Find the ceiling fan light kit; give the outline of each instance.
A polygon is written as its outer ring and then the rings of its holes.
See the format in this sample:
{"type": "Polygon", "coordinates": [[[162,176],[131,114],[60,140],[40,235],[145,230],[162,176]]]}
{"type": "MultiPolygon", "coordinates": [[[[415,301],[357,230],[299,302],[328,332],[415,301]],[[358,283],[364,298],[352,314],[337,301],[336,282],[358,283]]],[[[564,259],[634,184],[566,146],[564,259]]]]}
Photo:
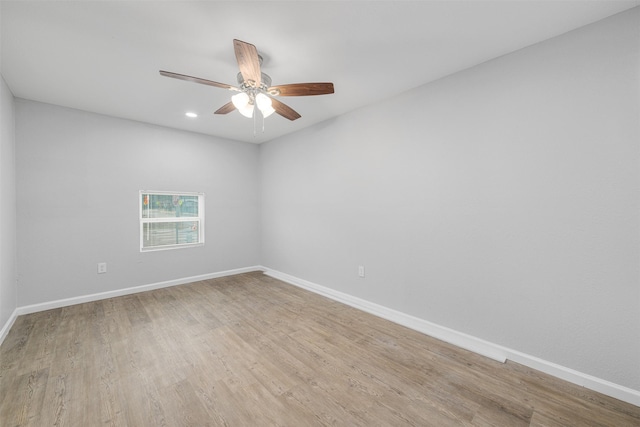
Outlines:
{"type": "Polygon", "coordinates": [[[280,96],[306,96],[330,94],[334,93],[333,83],[300,83],[271,86],[272,82],[271,77],[261,71],[262,57],[258,54],[255,45],[234,39],[234,47],[236,58],[240,71],[237,76],[238,87],[190,76],[161,70],[160,75],[207,85],[238,92],[231,97],[231,101],[217,110],[214,114],[227,114],[234,110],[238,110],[240,114],[248,118],[255,118],[255,110],[259,110],[261,117],[266,118],[275,113],[292,121],[302,117],[296,111],[274,98],[280,96]]]}

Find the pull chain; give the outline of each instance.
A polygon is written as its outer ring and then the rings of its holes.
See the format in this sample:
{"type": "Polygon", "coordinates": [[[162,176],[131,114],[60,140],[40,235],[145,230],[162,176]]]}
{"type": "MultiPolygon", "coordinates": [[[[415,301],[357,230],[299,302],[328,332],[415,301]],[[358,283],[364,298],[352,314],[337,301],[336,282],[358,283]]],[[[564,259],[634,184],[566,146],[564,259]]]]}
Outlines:
{"type": "Polygon", "coordinates": [[[253,119],[253,136],[255,139],[256,135],[256,118],[257,110],[258,110],[255,105],[255,103],[254,102],[253,111],[253,115],[252,113],[253,119]]]}

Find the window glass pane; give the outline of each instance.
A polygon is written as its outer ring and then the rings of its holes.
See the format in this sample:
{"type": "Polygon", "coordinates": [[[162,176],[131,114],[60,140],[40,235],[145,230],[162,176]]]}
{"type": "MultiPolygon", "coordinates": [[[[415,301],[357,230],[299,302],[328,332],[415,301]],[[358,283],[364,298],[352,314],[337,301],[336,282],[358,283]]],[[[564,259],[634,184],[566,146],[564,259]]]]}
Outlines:
{"type": "Polygon", "coordinates": [[[142,218],[163,218],[186,217],[199,217],[198,195],[182,195],[160,194],[142,194],[142,218]]]}
{"type": "Polygon", "coordinates": [[[141,251],[160,249],[170,249],[204,245],[204,194],[196,193],[147,192],[141,191],[139,197],[141,215],[140,220],[140,233],[141,251]]]}
{"type": "Polygon", "coordinates": [[[163,246],[187,244],[195,244],[199,242],[199,221],[175,221],[173,222],[149,223],[143,223],[143,236],[142,240],[143,244],[143,248],[158,246],[163,246]]]}

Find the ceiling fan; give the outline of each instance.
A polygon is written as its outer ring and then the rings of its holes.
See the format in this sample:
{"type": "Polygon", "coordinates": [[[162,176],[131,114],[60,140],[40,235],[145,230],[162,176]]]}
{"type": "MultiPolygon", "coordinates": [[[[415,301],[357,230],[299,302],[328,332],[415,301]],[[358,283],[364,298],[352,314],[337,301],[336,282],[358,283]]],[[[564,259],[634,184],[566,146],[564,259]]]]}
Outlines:
{"type": "Polygon", "coordinates": [[[306,96],[330,94],[334,93],[333,83],[300,83],[271,86],[271,77],[261,71],[262,58],[253,44],[234,39],[234,49],[240,72],[237,74],[238,87],[209,80],[161,70],[160,75],[230,90],[239,92],[233,96],[231,101],[217,110],[214,114],[228,114],[236,109],[243,115],[250,118],[254,116],[254,111],[258,110],[263,117],[267,117],[274,112],[292,121],[302,117],[294,110],[274,97],[281,96],[306,96]]]}

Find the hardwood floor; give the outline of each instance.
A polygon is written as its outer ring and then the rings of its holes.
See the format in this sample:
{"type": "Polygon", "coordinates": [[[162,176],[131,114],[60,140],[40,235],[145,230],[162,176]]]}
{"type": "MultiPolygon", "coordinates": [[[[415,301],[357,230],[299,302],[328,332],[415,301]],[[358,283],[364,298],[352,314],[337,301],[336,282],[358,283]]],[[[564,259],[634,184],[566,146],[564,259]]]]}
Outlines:
{"type": "Polygon", "coordinates": [[[504,365],[255,272],[20,316],[0,348],[0,425],[5,426],[286,426],[329,425],[350,426],[640,426],[640,408],[554,378],[511,362],[504,365]]]}

